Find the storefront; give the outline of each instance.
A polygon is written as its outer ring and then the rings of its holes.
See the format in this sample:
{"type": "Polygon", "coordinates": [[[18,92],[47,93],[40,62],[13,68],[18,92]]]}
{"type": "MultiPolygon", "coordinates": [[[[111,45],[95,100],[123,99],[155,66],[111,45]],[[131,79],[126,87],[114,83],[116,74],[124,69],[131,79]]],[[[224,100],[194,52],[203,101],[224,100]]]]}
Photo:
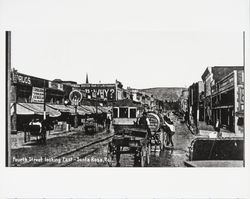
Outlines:
{"type": "Polygon", "coordinates": [[[243,70],[235,70],[219,81],[216,84],[212,90],[212,117],[214,123],[218,118],[223,128],[224,128],[232,132],[239,133],[243,133],[243,123],[238,121],[244,121],[244,115],[239,113],[244,112],[244,81],[242,77],[243,70]]]}

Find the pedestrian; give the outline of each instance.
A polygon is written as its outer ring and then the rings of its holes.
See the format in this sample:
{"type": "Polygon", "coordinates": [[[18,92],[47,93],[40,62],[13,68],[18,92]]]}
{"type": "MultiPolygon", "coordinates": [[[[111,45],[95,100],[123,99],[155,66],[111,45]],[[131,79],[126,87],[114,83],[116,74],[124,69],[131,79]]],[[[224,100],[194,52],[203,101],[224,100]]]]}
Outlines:
{"type": "Polygon", "coordinates": [[[106,121],[106,126],[107,130],[111,130],[110,129],[111,120],[109,116],[107,116],[106,121]]]}
{"type": "Polygon", "coordinates": [[[185,121],[187,124],[188,120],[188,111],[186,111],[185,114],[184,119],[185,117],[185,121]]]}
{"type": "Polygon", "coordinates": [[[68,116],[66,121],[68,128],[67,126],[68,132],[71,132],[71,125],[70,116],[68,116]]]}
{"type": "Polygon", "coordinates": [[[214,128],[217,133],[217,137],[220,138],[222,137],[222,134],[220,130],[221,126],[219,118],[216,120],[215,127],[214,128]]]}
{"type": "Polygon", "coordinates": [[[172,137],[175,133],[175,127],[172,121],[168,118],[166,122],[164,123],[168,126],[167,133],[167,138],[168,136],[167,143],[167,147],[170,143],[172,147],[174,146],[173,139],[172,141],[172,137]]]}
{"type": "Polygon", "coordinates": [[[139,126],[144,129],[148,129],[149,127],[149,120],[147,116],[147,113],[145,112],[143,112],[143,114],[141,118],[139,120],[139,126]]]}

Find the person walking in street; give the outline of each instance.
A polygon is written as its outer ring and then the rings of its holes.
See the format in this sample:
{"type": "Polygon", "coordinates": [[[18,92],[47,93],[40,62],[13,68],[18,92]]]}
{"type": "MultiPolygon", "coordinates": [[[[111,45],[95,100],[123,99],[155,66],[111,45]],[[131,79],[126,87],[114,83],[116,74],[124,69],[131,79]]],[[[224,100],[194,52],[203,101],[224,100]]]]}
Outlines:
{"type": "Polygon", "coordinates": [[[221,126],[219,118],[216,120],[215,127],[214,128],[217,133],[217,137],[220,138],[222,137],[222,134],[220,130],[221,126]]]}
{"type": "Polygon", "coordinates": [[[147,129],[148,131],[149,127],[149,120],[147,116],[147,113],[145,112],[143,112],[143,114],[141,118],[139,120],[139,126],[144,129],[147,129]]]}
{"type": "Polygon", "coordinates": [[[109,116],[107,116],[106,121],[106,126],[107,130],[111,130],[110,129],[111,120],[109,116]]]}
{"type": "Polygon", "coordinates": [[[166,124],[168,128],[167,129],[167,139],[168,137],[167,142],[167,147],[170,143],[173,148],[174,144],[172,138],[172,137],[175,133],[175,127],[172,121],[168,118],[167,117],[165,124],[166,124]]]}
{"type": "Polygon", "coordinates": [[[68,116],[66,120],[67,128],[68,132],[71,132],[71,125],[70,116],[68,116]]]}

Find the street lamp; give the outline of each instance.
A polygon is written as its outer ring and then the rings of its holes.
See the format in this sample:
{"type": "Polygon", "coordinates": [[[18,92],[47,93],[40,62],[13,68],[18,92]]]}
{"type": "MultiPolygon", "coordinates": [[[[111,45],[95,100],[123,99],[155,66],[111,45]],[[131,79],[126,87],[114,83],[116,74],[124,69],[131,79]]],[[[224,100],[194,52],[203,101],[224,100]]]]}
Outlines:
{"type": "Polygon", "coordinates": [[[72,100],[74,101],[75,114],[74,121],[74,128],[77,128],[78,127],[78,123],[77,110],[77,103],[78,105],[77,99],[72,100]]]}

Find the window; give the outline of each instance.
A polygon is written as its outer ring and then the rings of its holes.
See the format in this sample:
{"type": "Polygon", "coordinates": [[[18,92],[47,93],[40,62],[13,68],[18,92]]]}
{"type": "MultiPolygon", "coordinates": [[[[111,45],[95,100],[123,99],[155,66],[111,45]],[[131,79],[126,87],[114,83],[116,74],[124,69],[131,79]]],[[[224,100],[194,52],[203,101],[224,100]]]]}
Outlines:
{"type": "Polygon", "coordinates": [[[130,111],[130,118],[136,118],[136,109],[135,108],[131,108],[130,111]]]}
{"type": "Polygon", "coordinates": [[[128,108],[120,108],[120,112],[119,117],[122,118],[128,118],[128,108]]]}
{"type": "Polygon", "coordinates": [[[118,108],[113,108],[113,118],[117,118],[118,116],[118,108]]]}

